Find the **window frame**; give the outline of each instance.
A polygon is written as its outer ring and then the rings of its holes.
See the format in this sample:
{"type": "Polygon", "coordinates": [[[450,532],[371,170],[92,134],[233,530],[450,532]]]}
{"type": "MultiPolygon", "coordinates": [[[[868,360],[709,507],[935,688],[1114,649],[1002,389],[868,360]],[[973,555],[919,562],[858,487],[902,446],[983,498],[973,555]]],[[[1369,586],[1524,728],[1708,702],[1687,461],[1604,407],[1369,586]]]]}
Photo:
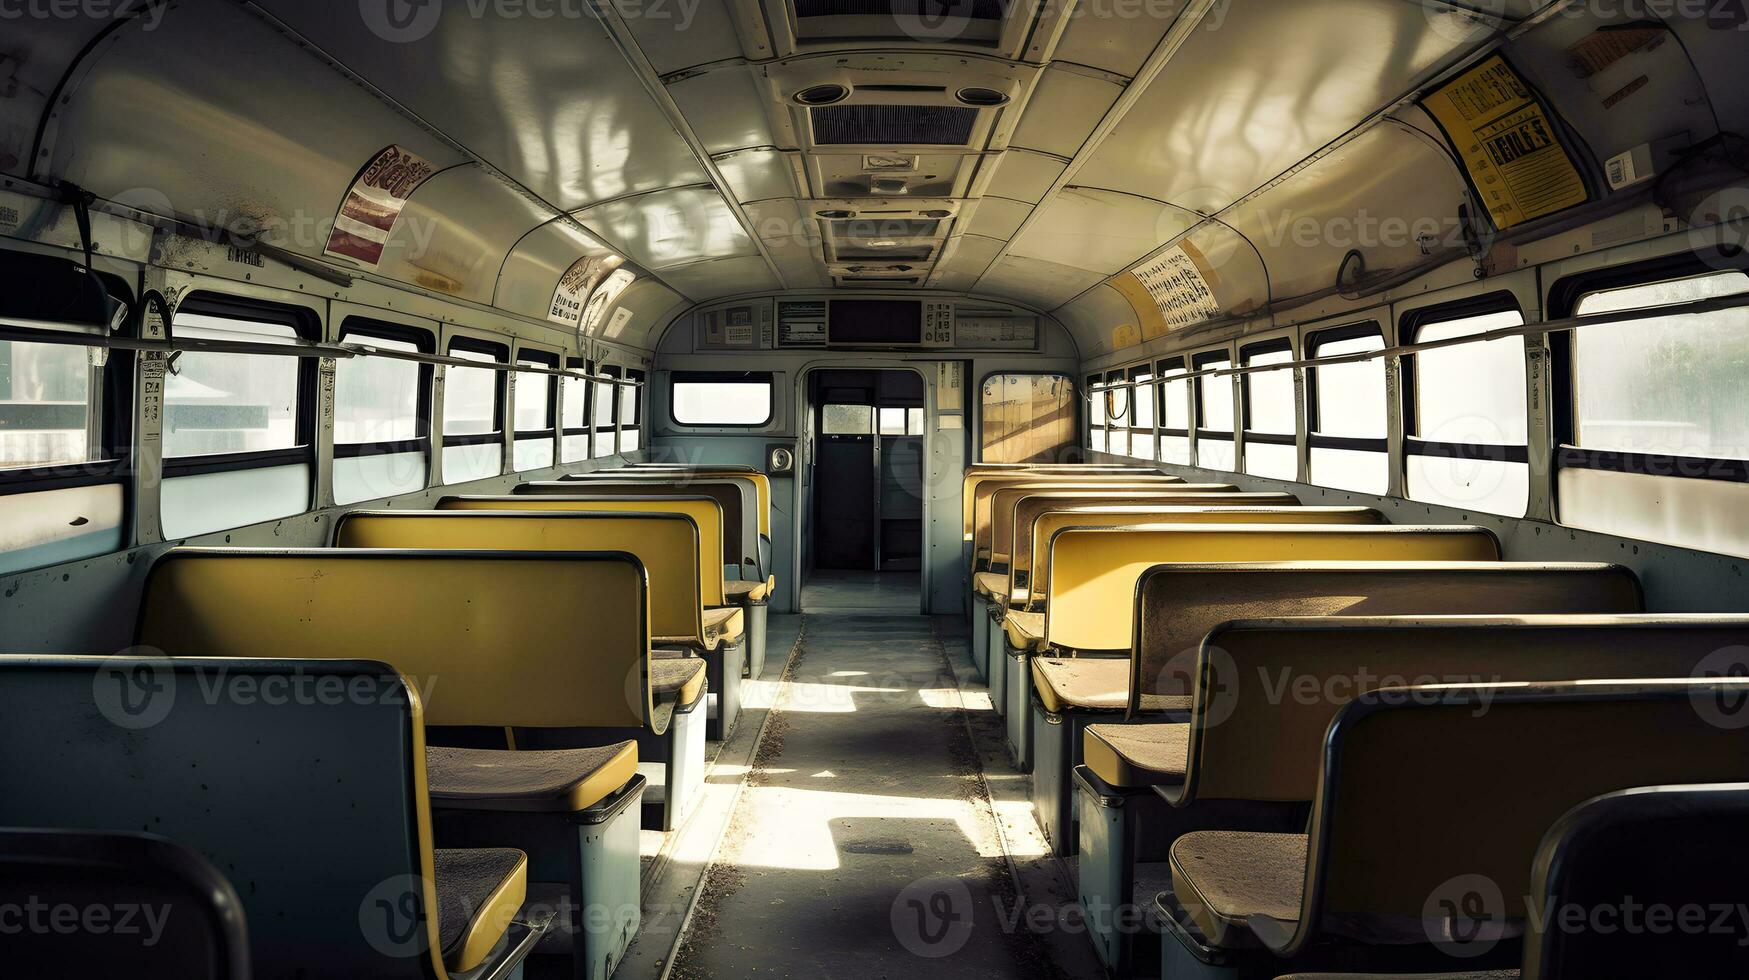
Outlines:
{"type": "Polygon", "coordinates": [[[566,370],[585,375],[578,379],[555,379],[560,382],[555,387],[562,392],[565,380],[573,380],[582,384],[583,426],[575,429],[566,426],[562,403],[555,421],[559,430],[560,446],[560,465],[587,462],[593,458],[594,431],[593,427],[595,404],[593,371],[589,361],[580,357],[566,357],[563,362],[566,370]],[[566,437],[586,436],[589,440],[584,459],[566,463],[563,459],[563,441],[566,437]]]}
{"type": "MultiPolygon", "coordinates": [[[[1234,444],[1234,466],[1243,466],[1243,461],[1237,457],[1237,432],[1243,420],[1235,416],[1233,430],[1223,432],[1207,428],[1204,392],[1209,376],[1203,375],[1192,378],[1192,418],[1196,435],[1192,442],[1193,465],[1202,467],[1200,456],[1200,444],[1205,438],[1211,441],[1234,444]]],[[[1191,374],[1196,375],[1211,368],[1207,366],[1224,360],[1229,370],[1235,365],[1233,351],[1229,348],[1224,347],[1205,351],[1190,356],[1191,374]]]]}
{"type": "Polygon", "coordinates": [[[777,393],[776,373],[771,371],[674,371],[669,374],[668,422],[679,428],[701,430],[747,430],[768,428],[775,421],[777,393]],[[674,391],[681,384],[701,384],[762,383],[767,385],[768,393],[765,418],[757,422],[739,423],[710,423],[686,422],[677,418],[674,391]]]}
{"type": "MultiPolygon", "coordinates": [[[[435,366],[429,363],[419,363],[419,383],[416,410],[416,435],[413,439],[370,443],[333,443],[333,454],[336,459],[354,459],[374,456],[421,452],[429,461],[432,451],[432,415],[435,366]]],[[[339,342],[344,343],[359,337],[413,343],[420,354],[429,355],[435,353],[437,338],[432,332],[411,326],[355,315],[343,319],[339,332],[339,342]]]]}
{"type": "MultiPolygon", "coordinates": [[[[1648,476],[1739,483],[1749,483],[1749,460],[1650,454],[1585,448],[1577,444],[1578,390],[1572,331],[1549,333],[1551,353],[1551,387],[1553,406],[1550,421],[1553,445],[1549,478],[1559,513],[1559,474],[1562,469],[1583,469],[1648,476]]],[[[1563,277],[1550,289],[1548,305],[1554,319],[1576,318],[1578,305],[1591,294],[1730,271],[1749,274],[1749,260],[1731,264],[1707,260],[1693,253],[1681,253],[1623,266],[1608,267],[1563,277]]],[[[1654,316],[1658,307],[1646,307],[1644,311],[1654,316]]]]}
{"type": "Polygon", "coordinates": [[[1107,444],[1106,453],[1124,458],[1130,458],[1130,442],[1133,438],[1134,402],[1134,390],[1130,383],[1130,372],[1125,369],[1114,369],[1104,373],[1104,390],[1107,425],[1107,444]],[[1114,419],[1114,402],[1120,390],[1126,401],[1123,419],[1114,419]],[[1117,452],[1112,449],[1112,434],[1121,431],[1125,435],[1125,448],[1123,452],[1117,452]]]}
{"type": "Polygon", "coordinates": [[[1159,426],[1158,399],[1153,393],[1154,381],[1152,374],[1153,368],[1151,363],[1144,363],[1130,367],[1125,373],[1129,390],[1130,442],[1128,457],[1157,463],[1160,457],[1157,431],[1159,426]],[[1139,409],[1145,391],[1151,408],[1155,409],[1153,424],[1144,429],[1135,424],[1139,417],[1139,409]],[[1145,439],[1151,451],[1147,456],[1136,455],[1137,439],[1145,439]]]}
{"type": "Polygon", "coordinates": [[[621,403],[618,388],[623,375],[623,369],[613,365],[597,365],[591,374],[594,379],[591,383],[592,409],[599,397],[595,389],[602,385],[607,385],[611,392],[609,399],[610,410],[606,419],[600,418],[598,412],[592,419],[595,436],[592,442],[592,458],[604,458],[618,454],[618,437],[621,403]],[[600,439],[603,434],[608,436],[610,443],[605,454],[594,455],[600,439]]]}
{"type": "Polygon", "coordinates": [[[488,445],[506,446],[510,444],[513,422],[507,409],[508,369],[510,365],[511,347],[508,341],[500,342],[470,335],[451,336],[444,350],[447,356],[453,356],[455,351],[461,350],[493,357],[495,367],[481,361],[477,367],[452,366],[446,370],[446,416],[440,423],[446,430],[448,418],[447,370],[492,370],[495,374],[494,415],[492,432],[452,435],[445,431],[443,435],[443,448],[488,445]]]}
{"type": "MultiPolygon", "coordinates": [[[[1252,428],[1254,412],[1253,399],[1252,372],[1238,374],[1240,412],[1237,428],[1243,435],[1246,446],[1255,441],[1260,444],[1293,447],[1298,445],[1298,432],[1299,406],[1293,406],[1296,431],[1284,434],[1258,431],[1252,428]]],[[[1293,360],[1294,348],[1292,338],[1284,336],[1246,345],[1239,350],[1238,368],[1249,368],[1251,358],[1286,351],[1293,360]]],[[[1292,368],[1278,368],[1275,370],[1292,372],[1292,368]]],[[[1238,463],[1243,468],[1244,462],[1242,458],[1238,463]]]]}
{"type": "MultiPolygon", "coordinates": [[[[282,449],[178,457],[162,454],[160,475],[162,481],[192,476],[302,464],[309,466],[312,489],[316,476],[316,408],[319,360],[307,352],[300,353],[245,355],[240,356],[291,357],[298,361],[295,445],[282,449]]],[[[320,316],[311,308],[202,290],[189,296],[178,305],[168,325],[169,336],[175,340],[174,318],[188,311],[203,316],[249,320],[291,327],[298,342],[319,343],[322,328],[320,316]]],[[[169,396],[166,384],[162,402],[163,418],[169,418],[169,396]]]]}
{"type": "MultiPolygon", "coordinates": [[[[1425,439],[1417,435],[1419,413],[1416,353],[1402,354],[1401,399],[1405,456],[1437,457],[1528,465],[1530,461],[1528,418],[1526,444],[1517,446],[1468,443],[1450,443],[1425,439]]],[[[1400,320],[1399,335],[1404,346],[1415,346],[1422,330],[1431,325],[1503,313],[1515,313],[1530,324],[1515,293],[1503,290],[1445,303],[1426,306],[1406,312],[1400,320]]]]}
{"type": "MultiPolygon", "coordinates": [[[[543,427],[536,430],[522,430],[516,427],[516,405],[511,405],[509,425],[512,441],[534,441],[557,438],[559,425],[557,421],[559,377],[555,375],[536,375],[547,379],[548,383],[543,414],[543,427]]],[[[515,355],[514,367],[519,369],[528,367],[555,371],[559,369],[563,356],[557,351],[528,347],[519,347],[515,355]]],[[[516,388],[520,391],[522,378],[518,378],[516,388]]]]}
{"type": "MultiPolygon", "coordinates": [[[[1320,367],[1315,364],[1306,373],[1306,425],[1309,449],[1326,449],[1388,454],[1390,446],[1388,398],[1378,406],[1384,420],[1385,435],[1375,438],[1322,435],[1319,431],[1321,424],[1319,397],[1320,367]]],[[[1378,358],[1387,374],[1390,368],[1388,359],[1382,352],[1390,348],[1390,339],[1384,335],[1383,324],[1373,319],[1310,332],[1304,340],[1308,360],[1316,361],[1323,345],[1376,336],[1381,342],[1381,352],[1378,358]]]]}
{"type": "MultiPolygon", "coordinates": [[[[1105,421],[1096,425],[1093,414],[1090,410],[1087,419],[1087,428],[1088,436],[1087,447],[1089,451],[1108,452],[1110,423],[1109,414],[1109,404],[1104,411],[1098,416],[1105,421]],[[1106,437],[1099,448],[1094,448],[1092,434],[1096,431],[1104,433],[1106,437]]],[[[1085,376],[1085,390],[1088,396],[1090,406],[1093,398],[1105,398],[1107,386],[1104,373],[1095,373],[1085,376]]]]}
{"type": "MultiPolygon", "coordinates": [[[[134,482],[132,478],[136,450],[133,430],[134,382],[139,356],[133,351],[109,347],[106,364],[100,368],[92,366],[87,410],[96,414],[97,458],[83,462],[31,467],[0,468],[0,497],[114,484],[123,486],[123,538],[132,533],[134,482]]],[[[76,330],[64,331],[0,325],[0,340],[19,343],[54,344],[84,348],[105,347],[110,337],[136,338],[139,318],[131,317],[119,332],[112,334],[76,330]]],[[[133,305],[133,292],[121,279],[105,272],[95,273],[111,296],[133,305]]]]}

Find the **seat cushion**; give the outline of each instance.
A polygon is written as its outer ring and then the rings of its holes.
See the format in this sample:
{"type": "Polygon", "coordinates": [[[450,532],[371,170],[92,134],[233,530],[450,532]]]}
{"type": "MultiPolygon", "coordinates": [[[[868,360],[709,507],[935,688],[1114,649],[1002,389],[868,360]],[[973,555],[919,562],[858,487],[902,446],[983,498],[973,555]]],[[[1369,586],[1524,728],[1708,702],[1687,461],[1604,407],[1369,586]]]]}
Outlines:
{"type": "Polygon", "coordinates": [[[1035,657],[1032,662],[1034,690],[1047,711],[1055,715],[1067,709],[1116,711],[1127,709],[1130,668],[1129,658],[1088,658],[1068,659],[1035,657]]]}
{"type": "Polygon", "coordinates": [[[1247,921],[1256,915],[1275,920],[1291,933],[1300,916],[1309,838],[1305,835],[1208,831],[1185,834],[1171,847],[1170,860],[1174,894],[1199,930],[1213,945],[1231,948],[1251,944],[1251,933],[1247,921]]]}
{"type": "Polygon", "coordinates": [[[439,849],[434,852],[434,887],[437,897],[440,941],[445,965],[453,972],[469,971],[482,964],[505,934],[526,899],[528,862],[525,852],[512,849],[439,849]]]}
{"type": "Polygon", "coordinates": [[[1108,785],[1119,788],[1138,788],[1182,784],[1187,770],[1190,726],[1186,724],[1141,724],[1135,725],[1101,724],[1088,726],[1084,733],[1084,758],[1087,765],[1108,785]]]}
{"type": "Polygon", "coordinates": [[[653,657],[650,664],[652,690],[658,701],[672,702],[682,706],[693,704],[703,692],[707,675],[707,663],[702,659],[687,654],[679,657],[653,657]]]}
{"type": "Polygon", "coordinates": [[[1038,652],[1045,649],[1044,631],[1045,627],[1045,615],[1041,613],[1018,612],[1010,610],[1003,621],[1003,627],[1009,648],[1031,652],[1038,652]]]}
{"type": "Polygon", "coordinates": [[[1007,600],[1009,579],[1008,575],[989,572],[979,572],[974,577],[974,591],[979,595],[1001,602],[1007,600]]]}
{"type": "Polygon", "coordinates": [[[721,642],[736,643],[742,638],[744,631],[744,614],[740,608],[731,607],[716,609],[708,609],[704,611],[703,622],[707,648],[714,649],[721,642]]]}
{"type": "Polygon", "coordinates": [[[1144,693],[1140,697],[1139,709],[1142,714],[1175,716],[1174,720],[1181,718],[1187,720],[1192,708],[1192,697],[1185,695],[1164,695],[1144,693]]]}
{"type": "Polygon", "coordinates": [[[754,602],[768,601],[772,587],[767,581],[724,580],[724,597],[731,602],[749,601],[754,602]]]}
{"type": "Polygon", "coordinates": [[[629,741],[598,748],[516,751],[431,746],[427,750],[427,776],[433,806],[454,809],[571,813],[589,809],[624,786],[637,774],[638,756],[636,743],[629,741]]]}

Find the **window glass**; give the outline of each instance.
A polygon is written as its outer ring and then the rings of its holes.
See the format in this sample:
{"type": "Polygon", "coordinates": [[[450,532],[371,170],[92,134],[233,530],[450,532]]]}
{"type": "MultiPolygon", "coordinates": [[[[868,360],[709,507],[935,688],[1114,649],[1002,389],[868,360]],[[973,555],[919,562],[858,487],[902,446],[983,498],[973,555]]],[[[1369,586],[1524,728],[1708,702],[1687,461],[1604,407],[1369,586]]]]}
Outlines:
{"type": "Polygon", "coordinates": [[[919,407],[907,408],[907,435],[919,436],[924,434],[925,410],[919,407]]]}
{"type": "MultiPolygon", "coordinates": [[[[1283,369],[1251,373],[1243,376],[1248,402],[1249,415],[1247,423],[1248,431],[1287,435],[1295,434],[1297,430],[1294,377],[1293,370],[1283,369]]],[[[1247,358],[1246,367],[1289,363],[1295,358],[1291,349],[1257,354],[1247,358]]]]}
{"type": "MultiPolygon", "coordinates": [[[[1411,453],[1406,465],[1408,496],[1420,501],[1511,516],[1523,516],[1529,504],[1529,467],[1511,460],[1461,458],[1449,452],[1439,453],[1437,444],[1524,447],[1528,423],[1524,338],[1511,337],[1420,352],[1413,356],[1415,438],[1435,444],[1435,454],[1411,453]]],[[[1424,324],[1414,336],[1416,343],[1463,337],[1523,324],[1523,317],[1516,309],[1424,324]]]]}
{"type": "MultiPolygon", "coordinates": [[[[980,423],[983,462],[1014,463],[1052,461],[1059,459],[1077,440],[1076,387],[1069,377],[1052,374],[1002,374],[989,377],[982,388],[980,423]]],[[[922,409],[913,409],[917,414],[917,432],[921,435],[923,426],[922,409]]]]}
{"type": "MultiPolygon", "coordinates": [[[[1719,459],[1749,459],[1749,307],[1703,314],[1661,316],[1650,308],[1643,319],[1587,326],[1572,332],[1576,436],[1582,448],[1626,453],[1719,459]]],[[[1749,275],[1732,272],[1661,283],[1646,284],[1584,296],[1575,311],[1581,316],[1674,304],[1749,292],[1749,275]]]]}
{"type": "MultiPolygon", "coordinates": [[[[300,359],[292,356],[185,351],[175,357],[165,382],[164,454],[168,459],[289,449],[298,445],[300,359]]],[[[290,325],[179,312],[172,331],[176,338],[288,343],[298,338],[290,325]]]]}
{"type": "MultiPolygon", "coordinates": [[[[1231,434],[1234,430],[1233,403],[1233,379],[1230,375],[1206,376],[1198,379],[1201,414],[1200,428],[1207,431],[1231,434]]],[[[1198,370],[1230,370],[1232,361],[1225,357],[1215,360],[1198,362],[1198,370]]]]}
{"type": "Polygon", "coordinates": [[[867,435],[874,433],[874,410],[872,406],[862,405],[827,405],[823,407],[822,420],[822,430],[824,435],[867,435]]]}
{"type": "Polygon", "coordinates": [[[95,458],[89,432],[94,406],[92,395],[92,347],[0,340],[0,468],[35,468],[87,462],[95,458]]]}
{"type": "Polygon", "coordinates": [[[879,434],[883,436],[902,436],[906,434],[906,410],[902,408],[892,408],[884,407],[879,409],[879,434]]]}
{"type": "MultiPolygon", "coordinates": [[[[384,357],[359,356],[339,360],[336,367],[334,440],[337,445],[357,445],[409,441],[420,437],[419,405],[424,369],[419,363],[384,357]]],[[[348,335],[346,339],[376,348],[416,353],[420,347],[412,341],[363,335],[348,335]]]]}
{"type": "MultiPolygon", "coordinates": [[[[1523,338],[1512,337],[1415,353],[1416,437],[1436,442],[1496,445],[1525,445],[1528,412],[1523,338]]],[[[1514,310],[1425,324],[1415,333],[1415,344],[1450,339],[1524,324],[1522,314],[1514,310]]]]}
{"type": "MultiPolygon", "coordinates": [[[[561,441],[561,461],[565,463],[579,462],[589,459],[590,439],[587,416],[589,393],[589,383],[583,378],[567,377],[561,380],[562,417],[563,435],[561,441]]],[[[586,370],[582,364],[570,364],[569,369],[575,371],[586,370]]]]}
{"type": "MultiPolygon", "coordinates": [[[[551,429],[551,405],[553,376],[539,373],[519,372],[516,378],[515,411],[515,429],[518,433],[539,432],[551,429]]],[[[552,365],[524,360],[519,362],[520,366],[529,367],[551,368],[552,365]]]]}
{"type": "MultiPolygon", "coordinates": [[[[482,435],[499,431],[499,385],[502,373],[493,369],[450,366],[446,373],[444,407],[444,433],[451,436],[482,435]]],[[[459,348],[450,350],[450,357],[482,363],[496,363],[499,359],[485,352],[459,348]]]]}
{"type": "MultiPolygon", "coordinates": [[[[1316,431],[1310,435],[1311,482],[1318,485],[1364,493],[1385,494],[1389,487],[1389,459],[1387,447],[1387,363],[1383,357],[1367,361],[1319,366],[1313,369],[1313,385],[1316,401],[1316,431]],[[1321,437],[1379,440],[1376,451],[1342,446],[1318,445],[1321,437]]],[[[1315,343],[1312,356],[1322,358],[1384,350],[1385,344],[1382,333],[1315,343]]]]}
{"type": "Polygon", "coordinates": [[[1135,376],[1133,393],[1134,415],[1133,428],[1151,431],[1155,425],[1155,400],[1152,374],[1144,372],[1135,376]]]}
{"type": "Polygon", "coordinates": [[[1185,465],[1192,463],[1191,444],[1189,433],[1191,427],[1191,381],[1182,377],[1188,372],[1180,363],[1162,370],[1161,377],[1165,380],[1160,387],[1162,403],[1161,428],[1167,431],[1160,436],[1160,461],[1185,465]]]}
{"type": "MultiPolygon", "coordinates": [[[[1382,357],[1365,361],[1314,367],[1317,404],[1317,433],[1330,436],[1387,439],[1387,404],[1386,359],[1382,357]]],[[[1369,335],[1316,344],[1313,357],[1322,358],[1384,350],[1383,335],[1369,335]]]]}
{"type": "Polygon", "coordinates": [[[773,381],[769,375],[755,376],[734,380],[693,377],[675,374],[670,388],[673,405],[672,413],[675,421],[683,425],[708,426],[763,426],[771,421],[773,413],[773,381]]]}

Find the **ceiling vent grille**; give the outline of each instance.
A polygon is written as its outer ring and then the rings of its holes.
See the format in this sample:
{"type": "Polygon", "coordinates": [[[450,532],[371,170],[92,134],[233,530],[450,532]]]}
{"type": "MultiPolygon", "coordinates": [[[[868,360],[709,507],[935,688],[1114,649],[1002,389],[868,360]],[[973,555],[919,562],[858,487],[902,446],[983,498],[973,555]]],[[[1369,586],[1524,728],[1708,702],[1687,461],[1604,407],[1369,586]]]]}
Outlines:
{"type": "Polygon", "coordinates": [[[811,109],[815,143],[819,145],[964,145],[969,143],[979,110],[960,107],[875,105],[839,105],[811,109]]]}
{"type": "Polygon", "coordinates": [[[1003,0],[973,0],[969,3],[942,4],[940,0],[793,0],[797,18],[834,16],[883,17],[906,16],[940,19],[946,16],[976,20],[1001,20],[1004,14],[1003,0]]]}

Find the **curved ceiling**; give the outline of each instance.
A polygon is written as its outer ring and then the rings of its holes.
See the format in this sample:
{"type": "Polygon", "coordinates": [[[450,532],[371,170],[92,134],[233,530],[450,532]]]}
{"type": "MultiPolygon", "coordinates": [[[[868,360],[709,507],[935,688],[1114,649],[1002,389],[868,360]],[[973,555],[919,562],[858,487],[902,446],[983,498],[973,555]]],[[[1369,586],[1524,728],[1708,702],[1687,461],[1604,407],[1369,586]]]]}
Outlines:
{"type": "Polygon", "coordinates": [[[389,145],[417,154],[436,172],[412,192],[376,264],[351,270],[546,321],[559,280],[575,269],[627,264],[640,278],[618,301],[637,315],[612,340],[648,349],[668,320],[689,306],[735,295],[840,287],[981,295],[1057,313],[1089,358],[1156,338],[1166,326],[1135,269],[1194,253],[1213,299],[1191,319],[1250,316],[1331,289],[1341,269],[1392,270],[1463,256],[1462,242],[1428,241],[1415,221],[1449,222],[1474,192],[1457,152],[1415,99],[1498,46],[1560,116],[1579,167],[1678,133],[1693,143],[1742,124],[1749,101],[1734,89],[1715,104],[1702,80],[1729,77],[1740,54],[1707,23],[1635,24],[1545,0],[1183,0],[960,4],[945,18],[922,0],[489,0],[419,4],[290,0],[122,0],[131,22],[33,20],[10,26],[11,88],[0,87],[0,164],[8,174],[68,182],[208,227],[262,226],[263,240],[311,260],[356,267],[327,253],[326,229],[364,166],[389,145]],[[1406,230],[1345,240],[1331,230],[1390,220],[1406,230]],[[1616,28],[1608,52],[1594,42],[1601,28],[1616,28]]]}

